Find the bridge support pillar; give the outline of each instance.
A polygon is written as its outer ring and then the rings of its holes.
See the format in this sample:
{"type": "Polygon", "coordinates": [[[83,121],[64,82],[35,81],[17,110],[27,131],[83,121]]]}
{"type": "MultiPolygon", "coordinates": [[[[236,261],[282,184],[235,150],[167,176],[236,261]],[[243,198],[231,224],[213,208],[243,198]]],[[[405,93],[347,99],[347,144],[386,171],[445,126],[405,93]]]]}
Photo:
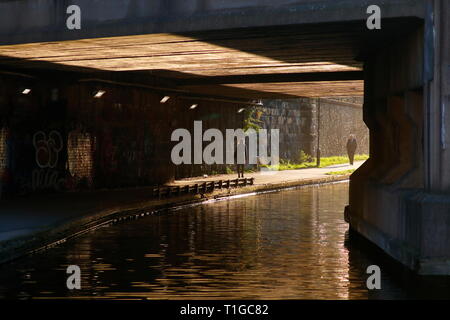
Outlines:
{"type": "Polygon", "coordinates": [[[346,210],[346,218],[351,228],[361,234],[405,266],[421,275],[450,275],[450,40],[450,2],[443,0],[433,0],[430,12],[434,12],[434,21],[430,20],[421,28],[412,32],[401,41],[368,57],[365,63],[365,87],[364,120],[370,130],[370,159],[352,175],[350,185],[350,203],[346,210]],[[432,39],[433,31],[436,38],[432,39]]]}

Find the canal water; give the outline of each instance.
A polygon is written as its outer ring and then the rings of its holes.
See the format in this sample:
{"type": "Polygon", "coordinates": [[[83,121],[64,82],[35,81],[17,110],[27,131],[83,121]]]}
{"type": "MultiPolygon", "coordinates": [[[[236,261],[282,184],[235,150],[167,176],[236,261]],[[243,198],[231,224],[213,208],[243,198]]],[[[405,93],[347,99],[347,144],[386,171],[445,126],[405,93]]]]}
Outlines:
{"type": "Polygon", "coordinates": [[[348,201],[348,183],[342,183],[317,187],[310,187],[238,198],[170,211],[162,215],[152,216],[104,227],[37,254],[0,266],[0,298],[41,299],[60,297],[90,299],[207,299],[396,299],[424,297],[444,297],[450,287],[446,286],[426,292],[413,283],[406,285],[400,280],[400,274],[388,270],[381,260],[348,241],[348,226],[343,219],[344,208],[348,201]],[[382,290],[369,291],[366,286],[367,267],[373,264],[380,265],[382,290]],[[78,265],[81,270],[81,290],[69,291],[66,286],[66,270],[68,265],[78,265]]]}

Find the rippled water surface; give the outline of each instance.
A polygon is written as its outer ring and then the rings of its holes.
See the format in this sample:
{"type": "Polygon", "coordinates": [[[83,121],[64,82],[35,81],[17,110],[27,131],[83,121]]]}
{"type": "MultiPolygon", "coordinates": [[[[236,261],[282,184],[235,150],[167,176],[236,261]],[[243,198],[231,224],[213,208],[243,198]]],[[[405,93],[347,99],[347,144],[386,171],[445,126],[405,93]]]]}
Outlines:
{"type": "Polygon", "coordinates": [[[348,226],[343,220],[343,210],[348,201],[348,184],[318,186],[240,198],[176,210],[160,216],[151,216],[102,228],[48,250],[0,267],[0,297],[13,298],[28,298],[69,297],[73,298],[126,299],[130,298],[165,299],[229,298],[238,299],[336,299],[405,298],[414,296],[415,288],[406,289],[393,280],[399,275],[382,272],[382,290],[369,292],[366,288],[367,266],[379,262],[361,249],[348,244],[347,235],[348,226]],[[82,272],[82,289],[70,292],[66,287],[66,269],[68,265],[79,265],[82,272]]]}

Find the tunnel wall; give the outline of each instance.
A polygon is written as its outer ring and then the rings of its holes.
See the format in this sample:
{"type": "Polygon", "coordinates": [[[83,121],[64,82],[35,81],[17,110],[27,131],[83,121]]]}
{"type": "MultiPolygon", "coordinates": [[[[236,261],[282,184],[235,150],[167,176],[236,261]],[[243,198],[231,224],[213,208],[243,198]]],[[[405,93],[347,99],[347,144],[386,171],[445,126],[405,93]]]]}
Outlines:
{"type": "MultiPolygon", "coordinates": [[[[203,132],[210,128],[219,129],[222,133],[225,140],[226,134],[226,129],[243,129],[244,113],[237,113],[244,105],[224,102],[202,101],[197,108],[185,112],[184,116],[176,118],[176,126],[180,128],[187,128],[192,134],[194,131],[193,126],[195,121],[202,121],[203,132]]],[[[224,174],[228,172],[236,170],[235,165],[217,164],[194,164],[192,160],[191,164],[182,164],[175,167],[175,179],[201,176],[205,174],[209,175],[218,174],[224,174]]],[[[194,100],[181,101],[180,110],[187,110],[189,105],[199,102],[194,100]]],[[[203,142],[203,149],[211,142],[203,142]]],[[[223,161],[225,162],[225,148],[224,151],[224,157],[223,161]]]]}
{"type": "Polygon", "coordinates": [[[142,90],[107,86],[101,86],[107,93],[100,99],[93,98],[93,93],[99,87],[87,84],[61,84],[44,81],[31,80],[25,85],[23,79],[2,77],[0,81],[4,90],[0,107],[2,114],[1,118],[4,146],[2,158],[6,159],[2,176],[2,193],[11,195],[99,188],[123,187],[145,185],[165,182],[173,178],[173,174],[168,157],[170,136],[170,113],[168,108],[160,105],[158,97],[142,90]],[[32,88],[31,94],[23,95],[21,91],[23,87],[32,88]]]}
{"type": "Polygon", "coordinates": [[[239,127],[242,123],[242,116],[237,113],[239,106],[231,103],[210,101],[195,101],[199,106],[194,110],[189,110],[189,106],[194,102],[189,100],[172,98],[164,104],[160,103],[161,94],[142,88],[93,82],[64,82],[68,77],[60,75],[55,80],[26,77],[19,75],[0,75],[0,196],[9,196],[82,190],[144,186],[166,183],[174,179],[207,173],[221,169],[216,166],[188,165],[175,166],[170,159],[171,150],[176,142],[171,142],[171,132],[178,128],[192,129],[194,120],[202,120],[204,130],[212,127],[221,129],[239,127]],[[92,95],[100,89],[106,92],[98,99],[92,95]],[[21,94],[25,88],[33,89],[29,94],[21,94]]]}
{"type": "Polygon", "coordinates": [[[72,176],[76,173],[82,174],[92,164],[93,168],[89,179],[94,187],[124,187],[163,183],[174,178],[170,160],[170,136],[174,110],[172,105],[161,105],[159,96],[143,89],[110,85],[82,84],[77,84],[69,87],[67,94],[68,106],[68,112],[66,118],[67,132],[67,142],[75,148],[69,153],[73,158],[68,158],[69,170],[72,176]],[[101,99],[92,98],[92,93],[101,88],[107,92],[101,99]]]}

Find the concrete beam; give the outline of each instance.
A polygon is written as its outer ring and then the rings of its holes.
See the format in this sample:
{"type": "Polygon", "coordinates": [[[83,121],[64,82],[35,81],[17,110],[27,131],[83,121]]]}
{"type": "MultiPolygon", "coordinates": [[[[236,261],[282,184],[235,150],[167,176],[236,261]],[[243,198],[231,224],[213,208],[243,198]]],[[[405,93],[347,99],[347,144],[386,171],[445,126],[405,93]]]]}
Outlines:
{"type": "Polygon", "coordinates": [[[279,0],[275,1],[265,0],[228,1],[212,0],[96,0],[0,0],[0,45],[25,43],[69,40],[155,33],[176,33],[192,31],[215,30],[249,27],[328,23],[352,21],[361,21],[364,28],[368,16],[366,12],[367,6],[376,4],[381,7],[383,18],[411,17],[425,17],[425,0],[312,0],[279,0]],[[66,12],[68,5],[78,5],[81,9],[81,30],[68,30],[66,26],[68,16],[66,12]]]}
{"type": "Polygon", "coordinates": [[[339,81],[364,80],[364,73],[361,71],[344,71],[340,72],[321,72],[303,73],[271,74],[246,75],[228,76],[222,76],[198,78],[195,79],[177,80],[178,85],[201,85],[224,84],[260,83],[273,83],[282,82],[286,83],[293,82],[311,82],[334,81],[339,81]]]}

